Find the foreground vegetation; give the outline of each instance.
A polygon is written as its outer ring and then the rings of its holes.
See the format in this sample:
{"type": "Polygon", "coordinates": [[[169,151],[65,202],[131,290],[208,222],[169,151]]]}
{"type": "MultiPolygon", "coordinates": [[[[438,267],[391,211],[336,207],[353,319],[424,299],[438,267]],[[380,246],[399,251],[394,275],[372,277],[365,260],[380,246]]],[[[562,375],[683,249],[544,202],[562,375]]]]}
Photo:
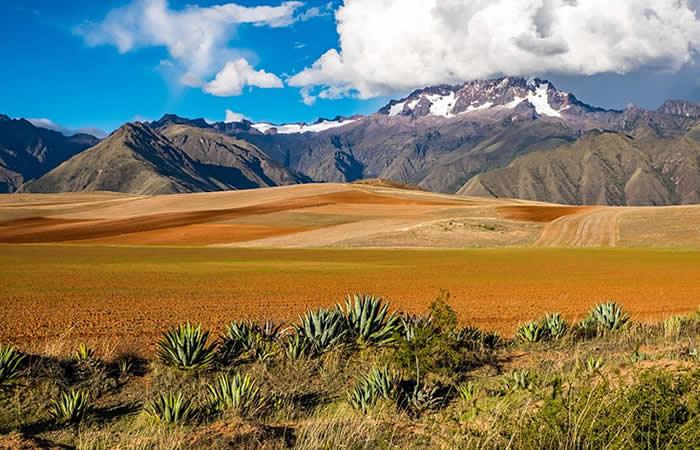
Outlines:
{"type": "Polygon", "coordinates": [[[167,330],[157,343],[154,359],[126,351],[103,356],[84,344],[72,355],[61,357],[23,353],[6,344],[0,350],[0,448],[65,447],[87,449],[114,448],[568,448],[691,448],[700,446],[700,372],[697,343],[700,332],[700,315],[671,317],[658,324],[634,323],[622,306],[611,302],[595,305],[582,320],[570,324],[555,312],[521,324],[512,340],[459,323],[448,293],[442,292],[421,316],[391,312],[388,303],[369,295],[353,295],[333,308],[310,310],[292,324],[242,320],[232,322],[217,334],[197,324],[185,323],[167,330]]]}

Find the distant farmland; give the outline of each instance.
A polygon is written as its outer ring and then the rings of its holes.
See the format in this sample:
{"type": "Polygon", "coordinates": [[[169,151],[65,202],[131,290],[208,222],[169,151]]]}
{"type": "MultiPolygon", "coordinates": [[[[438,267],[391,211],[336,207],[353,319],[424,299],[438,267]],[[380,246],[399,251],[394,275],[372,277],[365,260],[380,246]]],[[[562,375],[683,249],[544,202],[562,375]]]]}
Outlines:
{"type": "Polygon", "coordinates": [[[562,311],[570,320],[583,314],[592,304],[609,299],[625,304],[636,320],[651,320],[696,309],[700,303],[700,252],[661,250],[598,249],[393,250],[178,248],[1,245],[0,256],[0,339],[26,348],[65,344],[68,352],[77,341],[103,345],[112,341],[147,349],[166,326],[183,321],[199,321],[216,329],[232,319],[246,317],[292,320],[309,307],[333,304],[351,292],[369,292],[386,297],[395,308],[421,313],[441,288],[450,291],[460,321],[511,334],[517,324],[548,311],[562,311]]]}

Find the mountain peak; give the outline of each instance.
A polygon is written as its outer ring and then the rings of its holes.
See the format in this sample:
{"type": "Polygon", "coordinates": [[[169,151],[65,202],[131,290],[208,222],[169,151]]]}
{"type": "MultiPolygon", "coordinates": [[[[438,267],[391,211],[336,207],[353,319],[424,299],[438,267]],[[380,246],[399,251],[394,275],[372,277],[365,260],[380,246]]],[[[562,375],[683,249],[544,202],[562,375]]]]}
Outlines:
{"type": "Polygon", "coordinates": [[[661,107],[657,109],[657,112],[677,116],[681,116],[691,118],[700,118],[700,104],[681,100],[668,100],[663,103],[661,107]]]}
{"type": "Polygon", "coordinates": [[[391,116],[408,116],[414,118],[431,115],[449,118],[464,114],[487,111],[494,112],[521,112],[532,110],[539,116],[560,117],[564,114],[577,115],[584,111],[604,111],[585,104],[568,92],[560,91],[549,81],[534,77],[529,78],[517,77],[503,77],[495,79],[469,81],[459,85],[439,85],[417,90],[401,100],[394,100],[379,110],[379,114],[391,116]]]}
{"type": "Polygon", "coordinates": [[[154,128],[161,128],[168,125],[176,124],[193,126],[199,128],[212,128],[203,118],[193,119],[189,119],[178,116],[174,114],[166,114],[157,121],[154,121],[149,124],[154,128]]]}

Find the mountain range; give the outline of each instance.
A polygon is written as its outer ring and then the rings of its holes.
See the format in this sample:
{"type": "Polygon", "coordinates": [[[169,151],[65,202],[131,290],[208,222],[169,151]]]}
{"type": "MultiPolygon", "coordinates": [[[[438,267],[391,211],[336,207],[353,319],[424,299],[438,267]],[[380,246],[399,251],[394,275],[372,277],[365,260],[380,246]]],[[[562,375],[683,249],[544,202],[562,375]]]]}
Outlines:
{"type": "Polygon", "coordinates": [[[416,185],[430,191],[494,197],[509,197],[572,204],[651,205],[700,203],[700,105],[671,99],[654,111],[632,106],[617,111],[590,106],[544,80],[507,77],[493,80],[474,81],[455,86],[434,86],[415,91],[403,99],[393,100],[374,114],[283,125],[250,122],[212,123],[167,115],[155,122],[125,124],[101,142],[87,135],[66,136],[35,127],[28,122],[0,116],[0,189],[6,192],[114,191],[145,194],[242,189],[310,182],[350,182],[367,178],[378,178],[416,185]]]}

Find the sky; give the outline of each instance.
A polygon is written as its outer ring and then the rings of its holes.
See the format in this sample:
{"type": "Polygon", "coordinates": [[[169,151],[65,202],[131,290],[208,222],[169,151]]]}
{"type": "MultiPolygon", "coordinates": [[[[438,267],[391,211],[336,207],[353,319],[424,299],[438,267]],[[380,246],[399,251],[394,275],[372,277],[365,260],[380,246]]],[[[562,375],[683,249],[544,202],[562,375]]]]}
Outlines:
{"type": "Polygon", "coordinates": [[[0,6],[0,59],[0,113],[33,119],[62,130],[110,131],[128,121],[157,119],[165,113],[219,121],[245,118],[276,123],[297,122],[374,112],[393,98],[398,98],[421,86],[508,75],[538,76],[596,106],[620,109],[630,104],[656,109],[668,97],[700,102],[700,72],[697,59],[700,46],[700,21],[696,12],[698,0],[429,0],[310,0],[306,1],[198,0],[4,0],[0,6]]]}

